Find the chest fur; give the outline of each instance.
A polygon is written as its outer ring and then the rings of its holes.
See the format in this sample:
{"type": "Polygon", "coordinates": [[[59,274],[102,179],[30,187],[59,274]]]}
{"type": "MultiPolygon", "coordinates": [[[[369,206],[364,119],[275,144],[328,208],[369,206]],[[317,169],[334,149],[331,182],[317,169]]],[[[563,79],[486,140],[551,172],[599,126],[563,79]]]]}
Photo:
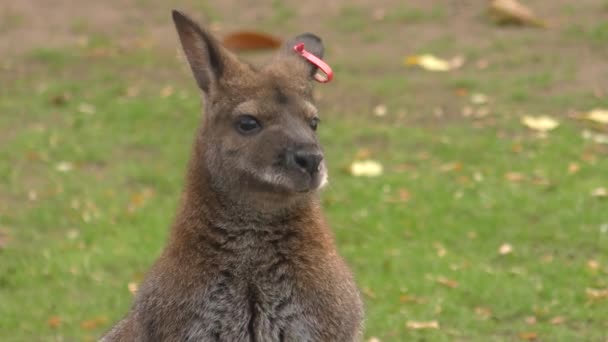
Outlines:
{"type": "Polygon", "coordinates": [[[294,237],[287,233],[277,234],[255,232],[255,238],[250,237],[248,232],[243,232],[237,236],[212,237],[218,253],[222,253],[222,262],[213,266],[205,289],[196,296],[196,318],[188,334],[191,339],[195,340],[202,336],[221,341],[289,341],[291,336],[305,337],[312,323],[305,319],[303,297],[297,286],[297,269],[302,260],[298,260],[292,250],[294,237]]]}

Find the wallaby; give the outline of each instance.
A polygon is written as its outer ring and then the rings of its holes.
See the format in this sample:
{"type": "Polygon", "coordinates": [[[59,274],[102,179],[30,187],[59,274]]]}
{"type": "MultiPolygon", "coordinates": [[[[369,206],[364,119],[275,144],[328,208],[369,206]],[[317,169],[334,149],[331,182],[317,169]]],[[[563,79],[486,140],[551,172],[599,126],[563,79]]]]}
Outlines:
{"type": "Polygon", "coordinates": [[[337,252],[332,234],[323,217],[318,193],[327,181],[327,169],[315,130],[319,122],[318,113],[312,98],[312,81],[318,68],[293,51],[294,44],[303,43],[308,51],[321,58],[324,50],[321,40],[311,33],[303,34],[286,43],[267,66],[257,68],[241,61],[192,20],[180,12],[173,10],[173,18],[185,55],[204,98],[204,117],[195,139],[181,201],[166,247],[141,284],[131,311],[103,337],[101,341],[255,341],[360,341],[363,315],[361,298],[350,271],[337,252]]]}

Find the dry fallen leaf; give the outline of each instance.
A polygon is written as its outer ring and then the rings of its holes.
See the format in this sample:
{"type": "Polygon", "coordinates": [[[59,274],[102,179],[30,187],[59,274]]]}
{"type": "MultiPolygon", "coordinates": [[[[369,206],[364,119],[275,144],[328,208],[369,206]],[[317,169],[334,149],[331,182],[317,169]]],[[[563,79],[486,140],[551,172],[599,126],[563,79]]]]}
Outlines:
{"type": "Polygon", "coordinates": [[[525,175],[519,172],[507,172],[504,176],[506,180],[507,180],[510,182],[520,182],[526,179],[525,175]]]}
{"type": "Polygon", "coordinates": [[[492,316],[492,312],[491,309],[484,307],[476,307],[475,310],[475,314],[480,318],[486,320],[484,319],[488,319],[492,316]]]}
{"type": "Polygon", "coordinates": [[[568,173],[572,175],[573,174],[577,173],[580,169],[580,167],[578,163],[572,162],[568,164],[568,173]]]}
{"type": "Polygon", "coordinates": [[[449,60],[442,59],[430,54],[423,54],[421,55],[415,55],[407,56],[404,60],[404,64],[407,66],[419,66],[426,70],[431,71],[448,71],[457,69],[461,67],[464,63],[464,58],[461,56],[457,56],[449,60]]]}
{"type": "Polygon", "coordinates": [[[596,197],[608,197],[608,189],[603,187],[598,187],[591,192],[591,196],[596,197]]]}
{"type": "Polygon", "coordinates": [[[490,2],[489,15],[500,24],[511,24],[526,25],[538,27],[547,27],[547,24],[536,16],[532,10],[515,0],[494,0],[490,2]]]}
{"type": "Polygon", "coordinates": [[[56,164],[55,169],[60,172],[68,172],[72,170],[73,168],[73,164],[69,162],[63,161],[56,164]]]}
{"type": "Polygon", "coordinates": [[[105,316],[99,316],[94,318],[87,320],[81,322],[81,328],[85,330],[93,330],[98,328],[105,324],[108,320],[105,316]]]}
{"type": "Polygon", "coordinates": [[[555,316],[557,317],[553,317],[549,322],[553,325],[558,325],[562,324],[566,321],[565,317],[561,316],[555,316]]]}
{"type": "Polygon", "coordinates": [[[368,287],[364,287],[362,290],[363,294],[369,298],[373,299],[376,298],[376,294],[375,293],[372,289],[368,287]]]}
{"type": "Polygon", "coordinates": [[[387,111],[387,107],[384,105],[380,104],[375,107],[373,111],[375,116],[382,117],[386,115],[387,111]]]}
{"type": "Polygon", "coordinates": [[[367,341],[370,342],[380,342],[382,341],[378,338],[376,337],[372,337],[367,341]]]}
{"type": "Polygon", "coordinates": [[[172,95],[174,91],[174,89],[171,85],[167,85],[163,87],[160,92],[160,96],[163,98],[166,98],[172,95]]]}
{"type": "Polygon", "coordinates": [[[534,316],[527,316],[525,319],[526,324],[531,325],[535,325],[537,322],[537,318],[534,316]]]}
{"type": "Polygon", "coordinates": [[[127,287],[128,287],[129,292],[133,295],[135,295],[137,292],[138,288],[138,284],[134,282],[129,282],[127,287]]]}
{"type": "Polygon", "coordinates": [[[521,120],[522,124],[533,130],[541,132],[547,132],[553,130],[559,126],[559,122],[551,117],[545,115],[539,116],[531,116],[525,115],[521,120]]]}
{"type": "Polygon", "coordinates": [[[447,287],[452,288],[457,288],[459,284],[456,280],[449,279],[441,276],[440,276],[436,278],[437,283],[438,283],[447,287]]]}
{"type": "Polygon", "coordinates": [[[408,329],[416,330],[427,329],[439,329],[439,325],[438,321],[434,320],[432,321],[407,321],[406,325],[408,329]]]}
{"type": "Polygon", "coordinates": [[[365,160],[363,161],[356,161],[351,164],[349,169],[351,174],[358,177],[375,177],[380,176],[383,172],[383,168],[381,164],[375,161],[371,160],[365,160]]]}
{"type": "Polygon", "coordinates": [[[587,130],[583,130],[582,135],[583,139],[588,140],[589,140],[598,144],[608,144],[608,135],[606,134],[597,133],[587,130]]]}
{"type": "Polygon", "coordinates": [[[56,328],[60,326],[62,321],[61,318],[58,316],[51,316],[47,321],[48,326],[51,328],[56,328]]]}
{"type": "Polygon", "coordinates": [[[535,332],[520,332],[519,335],[520,339],[528,341],[533,341],[538,339],[538,334],[535,332]]]}
{"type": "Polygon", "coordinates": [[[500,255],[506,255],[512,253],[513,250],[512,245],[511,245],[507,243],[503,243],[499,248],[499,250],[498,250],[500,255]]]}
{"type": "Polygon", "coordinates": [[[487,104],[489,100],[488,96],[482,93],[473,93],[471,96],[470,102],[475,105],[482,105],[487,104]]]}
{"type": "Polygon", "coordinates": [[[608,124],[608,110],[604,109],[595,109],[586,114],[586,118],[589,120],[602,124],[608,124]]]}
{"type": "Polygon", "coordinates": [[[597,260],[589,259],[586,264],[589,269],[594,270],[594,271],[599,269],[600,268],[600,264],[597,260]]]}
{"type": "Polygon", "coordinates": [[[93,105],[86,103],[81,103],[78,108],[78,111],[84,114],[88,114],[91,115],[95,113],[95,108],[93,105]]]}
{"type": "Polygon", "coordinates": [[[608,288],[604,289],[599,289],[587,288],[586,290],[586,294],[589,300],[601,300],[608,299],[608,288]]]}
{"type": "Polygon", "coordinates": [[[449,162],[451,163],[447,163],[440,166],[440,171],[443,172],[461,171],[463,167],[463,164],[460,162],[449,162]]]}
{"type": "Polygon", "coordinates": [[[226,48],[237,51],[277,49],[281,46],[281,41],[280,39],[265,33],[249,31],[237,31],[239,32],[234,32],[227,35],[223,38],[223,44],[226,48]]]}

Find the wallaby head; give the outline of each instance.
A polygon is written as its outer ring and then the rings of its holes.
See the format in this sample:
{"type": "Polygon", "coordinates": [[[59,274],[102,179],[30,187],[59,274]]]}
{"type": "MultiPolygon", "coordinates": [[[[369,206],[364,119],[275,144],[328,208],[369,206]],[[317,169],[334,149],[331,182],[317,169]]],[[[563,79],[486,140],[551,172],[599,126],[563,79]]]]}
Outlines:
{"type": "Polygon", "coordinates": [[[312,80],[317,68],[292,50],[296,43],[304,43],[307,50],[321,59],[324,47],[318,37],[309,33],[303,34],[285,43],[267,65],[257,68],[241,61],[232,53],[226,49],[210,34],[181,12],[173,11],[173,17],[182,46],[196,81],[204,96],[204,121],[196,139],[193,158],[201,162],[195,167],[191,167],[190,176],[202,180],[189,186],[196,186],[203,184],[228,197],[231,202],[243,202],[266,209],[280,208],[311,196],[327,182],[327,172],[321,147],[315,131],[319,122],[318,113],[312,99],[312,80]]]}

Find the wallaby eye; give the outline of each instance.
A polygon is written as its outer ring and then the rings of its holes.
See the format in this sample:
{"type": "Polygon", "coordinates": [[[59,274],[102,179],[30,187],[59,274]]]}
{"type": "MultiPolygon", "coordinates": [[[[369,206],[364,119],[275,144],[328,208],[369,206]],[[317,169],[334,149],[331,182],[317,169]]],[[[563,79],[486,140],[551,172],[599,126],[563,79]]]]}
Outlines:
{"type": "Polygon", "coordinates": [[[238,131],[242,134],[247,134],[247,135],[255,133],[261,130],[261,126],[258,120],[254,117],[250,115],[240,115],[236,122],[236,127],[238,131]]]}
{"type": "Polygon", "coordinates": [[[310,122],[310,127],[315,131],[316,131],[320,122],[320,119],[318,117],[314,117],[310,122]]]}

